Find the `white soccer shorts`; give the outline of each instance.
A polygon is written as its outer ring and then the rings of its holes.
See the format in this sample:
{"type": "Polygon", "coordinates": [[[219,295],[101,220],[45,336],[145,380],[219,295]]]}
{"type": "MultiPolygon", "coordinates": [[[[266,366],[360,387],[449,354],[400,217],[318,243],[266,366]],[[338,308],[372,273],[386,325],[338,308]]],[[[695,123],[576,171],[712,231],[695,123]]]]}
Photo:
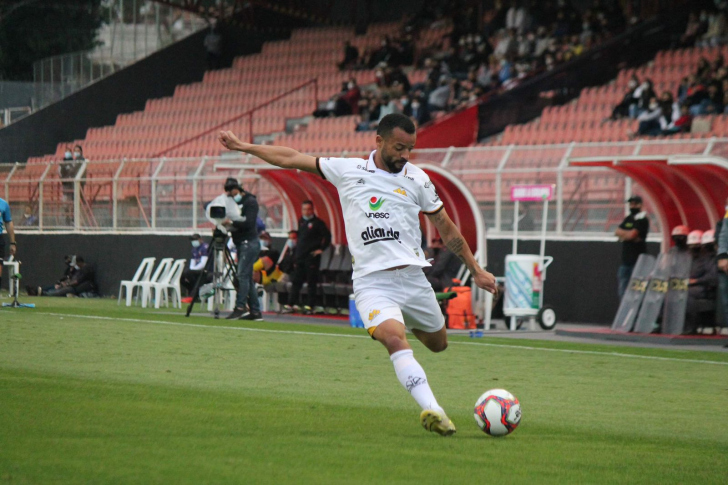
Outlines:
{"type": "Polygon", "coordinates": [[[409,266],[400,270],[378,271],[366,275],[353,281],[353,286],[356,305],[366,329],[371,335],[379,324],[389,319],[394,319],[402,323],[409,329],[418,329],[422,331],[431,333],[439,331],[445,324],[441,309],[436,300],[435,293],[420,267],[414,266],[409,266]]]}

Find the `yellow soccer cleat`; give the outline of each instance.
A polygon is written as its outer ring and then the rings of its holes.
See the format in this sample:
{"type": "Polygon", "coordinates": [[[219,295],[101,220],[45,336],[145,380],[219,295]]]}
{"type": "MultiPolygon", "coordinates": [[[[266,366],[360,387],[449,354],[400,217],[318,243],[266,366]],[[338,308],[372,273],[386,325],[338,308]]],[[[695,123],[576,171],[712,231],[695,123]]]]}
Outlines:
{"type": "Polygon", "coordinates": [[[433,409],[423,410],[420,416],[421,423],[426,430],[437,433],[443,436],[450,436],[456,432],[456,428],[450,419],[442,412],[433,409]]]}

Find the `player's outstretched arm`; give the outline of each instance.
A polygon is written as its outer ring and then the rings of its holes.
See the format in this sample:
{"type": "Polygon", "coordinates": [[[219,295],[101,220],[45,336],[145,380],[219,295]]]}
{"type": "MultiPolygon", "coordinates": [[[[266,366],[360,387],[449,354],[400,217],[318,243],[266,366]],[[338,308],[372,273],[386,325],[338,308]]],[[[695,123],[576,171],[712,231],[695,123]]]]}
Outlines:
{"type": "Polygon", "coordinates": [[[257,157],[275,166],[288,169],[296,169],[314,173],[318,173],[316,165],[316,158],[308,155],[303,154],[291,148],[279,146],[257,145],[243,142],[235,135],[230,131],[221,131],[218,138],[219,142],[226,148],[230,150],[240,151],[257,157]]]}
{"type": "Polygon", "coordinates": [[[433,214],[428,214],[429,219],[437,229],[443,241],[449,250],[453,252],[466,266],[472,275],[477,286],[497,296],[497,284],[494,276],[490,273],[481,268],[475,259],[467,243],[457,227],[452,221],[444,208],[433,214]]]}

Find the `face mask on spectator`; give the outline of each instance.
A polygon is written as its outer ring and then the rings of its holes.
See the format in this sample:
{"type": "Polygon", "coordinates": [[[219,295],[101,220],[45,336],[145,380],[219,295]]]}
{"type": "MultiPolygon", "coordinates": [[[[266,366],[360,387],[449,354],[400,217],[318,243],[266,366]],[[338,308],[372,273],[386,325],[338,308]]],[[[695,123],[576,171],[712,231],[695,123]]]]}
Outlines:
{"type": "Polygon", "coordinates": [[[72,153],[70,151],[66,151],[64,155],[65,158],[70,158],[72,157],[72,153]]]}
{"type": "Polygon", "coordinates": [[[656,103],[650,103],[649,105],[649,109],[651,110],[655,110],[658,106],[658,104],[656,103]]]}
{"type": "Polygon", "coordinates": [[[356,86],[355,85],[353,82],[349,82],[347,85],[347,88],[351,90],[352,89],[356,86]]]}
{"type": "Polygon", "coordinates": [[[641,88],[643,89],[647,89],[649,86],[650,85],[646,82],[644,82],[641,84],[641,88]]]}
{"type": "Polygon", "coordinates": [[[77,151],[74,151],[74,156],[75,158],[79,158],[81,156],[81,152],[77,151]]]}
{"type": "Polygon", "coordinates": [[[630,80],[628,84],[628,86],[630,89],[634,89],[637,85],[637,82],[634,80],[630,80]]]}
{"type": "Polygon", "coordinates": [[[312,216],[302,216],[303,219],[307,221],[311,220],[314,217],[312,216]]]}
{"type": "Polygon", "coordinates": [[[197,240],[193,240],[195,241],[191,241],[191,244],[193,248],[196,248],[200,246],[200,242],[197,240]]]}
{"type": "Polygon", "coordinates": [[[291,239],[289,239],[286,241],[286,245],[289,249],[293,249],[294,248],[296,244],[295,240],[291,239]]]}
{"type": "Polygon", "coordinates": [[[408,102],[408,98],[406,97],[404,97],[400,99],[401,103],[401,104],[406,105],[408,102]]]}
{"type": "Polygon", "coordinates": [[[269,243],[267,240],[259,239],[260,243],[261,249],[264,249],[269,247],[269,243]]]}
{"type": "Polygon", "coordinates": [[[233,197],[233,198],[236,203],[240,203],[242,200],[242,195],[240,194],[238,194],[233,197]]]}
{"type": "Polygon", "coordinates": [[[411,103],[411,107],[414,109],[416,109],[420,107],[420,103],[418,101],[414,101],[411,103]]]}

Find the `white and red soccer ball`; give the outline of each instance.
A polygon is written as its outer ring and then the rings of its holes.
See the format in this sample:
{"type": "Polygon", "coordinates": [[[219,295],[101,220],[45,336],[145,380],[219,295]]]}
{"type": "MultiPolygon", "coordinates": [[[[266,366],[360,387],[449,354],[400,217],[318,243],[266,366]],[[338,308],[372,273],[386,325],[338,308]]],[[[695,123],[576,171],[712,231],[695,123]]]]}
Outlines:
{"type": "Polygon", "coordinates": [[[475,404],[474,413],[475,420],[480,429],[489,435],[497,437],[504,436],[514,431],[519,424],[521,417],[521,408],[518,399],[513,395],[507,391],[502,389],[493,389],[487,391],[479,397],[475,404]]]}

